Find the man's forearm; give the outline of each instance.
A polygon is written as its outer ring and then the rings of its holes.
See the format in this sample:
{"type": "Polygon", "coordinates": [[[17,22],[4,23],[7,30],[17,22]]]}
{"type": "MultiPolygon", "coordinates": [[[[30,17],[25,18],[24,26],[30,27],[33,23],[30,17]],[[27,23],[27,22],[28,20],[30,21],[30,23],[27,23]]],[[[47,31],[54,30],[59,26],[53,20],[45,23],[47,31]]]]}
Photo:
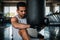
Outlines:
{"type": "Polygon", "coordinates": [[[22,29],[29,28],[31,26],[27,24],[21,24],[17,23],[13,25],[15,26],[14,27],[18,29],[22,29]]]}

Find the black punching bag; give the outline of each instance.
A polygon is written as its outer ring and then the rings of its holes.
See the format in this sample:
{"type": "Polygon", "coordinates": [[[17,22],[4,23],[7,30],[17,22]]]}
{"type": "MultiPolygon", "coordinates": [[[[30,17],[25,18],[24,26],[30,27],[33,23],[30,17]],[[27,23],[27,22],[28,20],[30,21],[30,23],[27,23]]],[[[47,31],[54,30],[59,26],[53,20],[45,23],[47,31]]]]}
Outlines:
{"type": "Polygon", "coordinates": [[[27,0],[27,23],[35,26],[44,24],[44,17],[45,9],[44,6],[45,8],[44,4],[44,0],[27,0]]]}

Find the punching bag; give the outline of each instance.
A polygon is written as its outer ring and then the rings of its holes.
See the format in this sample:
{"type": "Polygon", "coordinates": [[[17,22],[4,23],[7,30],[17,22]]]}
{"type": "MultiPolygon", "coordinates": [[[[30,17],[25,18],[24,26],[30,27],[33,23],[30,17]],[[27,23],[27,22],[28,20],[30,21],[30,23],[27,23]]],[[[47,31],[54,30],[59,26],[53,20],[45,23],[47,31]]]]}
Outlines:
{"type": "Polygon", "coordinates": [[[34,26],[38,26],[44,24],[44,15],[45,11],[44,0],[27,0],[27,23],[33,25],[34,26]]]}

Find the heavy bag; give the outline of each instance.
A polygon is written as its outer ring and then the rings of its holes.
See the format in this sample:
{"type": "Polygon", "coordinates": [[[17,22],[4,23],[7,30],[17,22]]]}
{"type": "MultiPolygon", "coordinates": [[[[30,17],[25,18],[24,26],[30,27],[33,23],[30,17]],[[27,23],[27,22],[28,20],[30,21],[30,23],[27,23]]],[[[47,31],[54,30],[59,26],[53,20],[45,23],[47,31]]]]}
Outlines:
{"type": "Polygon", "coordinates": [[[27,23],[32,25],[35,26],[39,25],[44,24],[44,15],[45,11],[44,0],[27,0],[27,23]]]}

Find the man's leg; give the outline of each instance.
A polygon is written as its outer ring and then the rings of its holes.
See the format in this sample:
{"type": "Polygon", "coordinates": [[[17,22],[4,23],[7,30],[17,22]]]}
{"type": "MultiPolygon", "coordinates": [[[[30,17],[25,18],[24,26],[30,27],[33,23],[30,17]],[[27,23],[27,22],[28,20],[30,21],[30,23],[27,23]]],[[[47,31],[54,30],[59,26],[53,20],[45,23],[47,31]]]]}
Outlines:
{"type": "Polygon", "coordinates": [[[19,34],[21,35],[23,40],[30,40],[30,35],[29,37],[28,33],[26,29],[21,29],[23,30],[19,30],[19,34]]]}

